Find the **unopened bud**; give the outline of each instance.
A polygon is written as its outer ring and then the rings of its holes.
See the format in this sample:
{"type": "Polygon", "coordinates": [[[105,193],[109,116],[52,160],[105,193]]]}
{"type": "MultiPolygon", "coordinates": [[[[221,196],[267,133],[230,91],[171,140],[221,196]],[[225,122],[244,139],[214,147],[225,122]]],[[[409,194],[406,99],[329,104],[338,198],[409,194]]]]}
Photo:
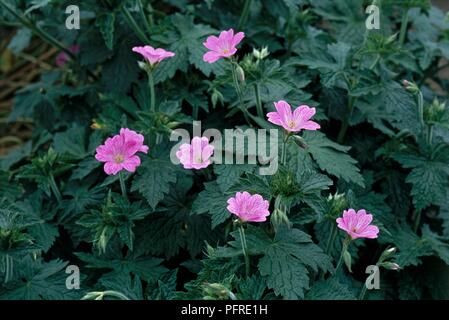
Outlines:
{"type": "Polygon", "coordinates": [[[397,251],[397,249],[396,247],[392,247],[390,248],[386,248],[388,249],[384,250],[379,259],[380,262],[382,262],[394,256],[394,255],[397,251]]]}
{"type": "Polygon", "coordinates": [[[416,93],[420,91],[419,90],[418,86],[414,83],[407,80],[403,80],[402,83],[403,87],[408,91],[412,93],[416,93]]]}
{"type": "Polygon", "coordinates": [[[230,290],[224,285],[220,283],[207,283],[203,285],[203,290],[204,296],[203,298],[211,300],[215,299],[216,300],[222,300],[231,298],[231,296],[234,296],[230,290]]]}
{"type": "Polygon", "coordinates": [[[397,263],[389,262],[383,262],[385,263],[381,263],[379,266],[383,267],[388,270],[399,270],[400,268],[400,267],[397,263]]]}
{"type": "Polygon", "coordinates": [[[253,56],[258,60],[262,60],[268,56],[269,54],[267,47],[263,47],[263,48],[259,50],[254,48],[253,51],[253,56]]]}
{"type": "Polygon", "coordinates": [[[224,102],[224,98],[221,92],[215,89],[214,89],[211,96],[212,104],[214,109],[219,101],[222,106],[224,102]]]}
{"type": "Polygon", "coordinates": [[[93,119],[90,128],[96,130],[102,129],[104,126],[101,124],[95,119],[93,119]]]}
{"type": "Polygon", "coordinates": [[[343,259],[347,268],[348,268],[349,272],[353,273],[352,272],[351,265],[352,265],[352,261],[351,256],[349,252],[350,251],[345,250],[343,253],[343,259]]]}
{"type": "Polygon", "coordinates": [[[245,74],[243,68],[242,68],[239,66],[237,66],[236,69],[237,77],[239,81],[243,83],[244,81],[245,83],[245,74]]]}
{"type": "Polygon", "coordinates": [[[271,221],[275,230],[278,230],[280,226],[285,226],[289,227],[290,226],[290,222],[288,217],[286,213],[283,211],[277,208],[273,211],[273,212],[271,216],[271,221]]]}
{"type": "Polygon", "coordinates": [[[295,143],[300,147],[304,149],[308,148],[308,146],[305,140],[301,137],[296,135],[292,135],[292,137],[295,143]]]}

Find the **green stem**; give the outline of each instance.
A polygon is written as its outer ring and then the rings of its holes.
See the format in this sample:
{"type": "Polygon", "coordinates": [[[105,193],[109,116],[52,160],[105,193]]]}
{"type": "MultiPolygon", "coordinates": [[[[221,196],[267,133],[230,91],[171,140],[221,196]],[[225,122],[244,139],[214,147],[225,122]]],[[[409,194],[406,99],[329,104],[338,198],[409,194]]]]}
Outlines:
{"type": "Polygon", "coordinates": [[[363,300],[366,292],[367,287],[366,289],[366,283],[363,283],[363,286],[361,291],[359,295],[359,300],[363,300]]]}
{"type": "Polygon", "coordinates": [[[413,229],[415,233],[417,232],[420,224],[421,218],[421,210],[417,210],[415,214],[414,220],[414,224],[413,229]]]}
{"type": "Polygon", "coordinates": [[[352,115],[353,107],[355,100],[355,98],[351,96],[349,98],[347,114],[342,124],[337,138],[337,142],[341,144],[342,142],[343,144],[344,140],[347,130],[349,126],[349,122],[350,118],[352,115]]]}
{"type": "Polygon", "coordinates": [[[127,195],[125,182],[124,180],[123,171],[120,171],[119,174],[119,178],[121,190],[123,197],[127,199],[127,195]]]}
{"type": "Polygon", "coordinates": [[[341,266],[343,259],[343,250],[340,255],[340,257],[337,264],[335,271],[335,273],[336,275],[338,271],[341,266]]]}
{"type": "Polygon", "coordinates": [[[152,71],[149,71],[148,74],[148,84],[150,91],[150,110],[153,114],[156,110],[155,105],[155,95],[154,80],[152,71]]]}
{"type": "Polygon", "coordinates": [[[405,9],[404,13],[403,13],[400,30],[399,42],[400,46],[402,46],[405,40],[406,30],[407,32],[408,16],[408,9],[405,9]]]}
{"type": "Polygon", "coordinates": [[[284,135],[282,151],[281,160],[281,164],[285,166],[286,162],[287,152],[287,144],[289,137],[290,139],[290,134],[284,131],[284,135]]]}
{"type": "Polygon", "coordinates": [[[327,243],[325,251],[327,255],[328,254],[329,255],[332,243],[335,241],[335,238],[337,234],[337,227],[335,223],[333,223],[332,226],[331,232],[329,237],[327,243]]]}
{"type": "Polygon", "coordinates": [[[252,0],[246,0],[241,14],[238,26],[238,29],[239,31],[243,29],[247,22],[249,16],[249,12],[251,7],[252,0]]]}
{"type": "Polygon", "coordinates": [[[239,100],[240,110],[243,112],[244,116],[245,119],[248,124],[250,124],[250,121],[247,114],[247,111],[244,104],[242,92],[240,87],[236,72],[236,67],[239,65],[231,60],[229,60],[231,64],[232,75],[235,88],[239,100]]]}
{"type": "Polygon", "coordinates": [[[5,274],[4,283],[6,283],[13,279],[13,267],[14,261],[13,263],[13,258],[7,254],[6,254],[4,258],[5,260],[5,274]]]}
{"type": "Polygon", "coordinates": [[[76,56],[58,40],[39,27],[33,24],[31,20],[24,16],[17,13],[10,5],[6,3],[2,0],[0,0],[0,5],[2,6],[16,18],[20,21],[21,24],[28,28],[34,33],[48,43],[53,46],[64,52],[71,58],[75,60],[76,56]]]}
{"type": "Polygon", "coordinates": [[[429,146],[432,144],[433,136],[433,124],[432,126],[431,124],[427,126],[427,142],[429,146]]]}
{"type": "Polygon", "coordinates": [[[348,246],[348,238],[346,238],[343,242],[342,246],[342,250],[340,255],[335,271],[335,273],[336,275],[341,266],[343,261],[343,255],[346,250],[347,250],[348,246]]]}
{"type": "Polygon", "coordinates": [[[48,178],[49,178],[49,181],[50,187],[53,193],[56,198],[58,203],[61,203],[62,199],[62,197],[58,187],[54,178],[53,174],[50,174],[48,178]]]}
{"type": "Polygon", "coordinates": [[[143,21],[144,21],[147,33],[147,34],[151,35],[151,27],[150,23],[145,14],[142,2],[142,0],[139,0],[137,1],[138,5],[140,14],[143,21]]]}
{"type": "Polygon", "coordinates": [[[149,44],[150,42],[149,38],[147,37],[143,31],[138,25],[124,4],[121,8],[122,13],[123,13],[126,20],[129,25],[133,30],[140,40],[146,44],[149,44]]]}
{"type": "Polygon", "coordinates": [[[424,114],[423,116],[424,110],[424,106],[423,95],[421,91],[420,89],[418,92],[418,112],[419,122],[421,126],[422,129],[424,125],[424,118],[423,120],[424,114]]]}
{"type": "Polygon", "coordinates": [[[131,300],[128,297],[121,293],[117,291],[108,290],[103,292],[103,296],[105,296],[107,295],[116,297],[122,300],[131,300]]]}
{"type": "Polygon", "coordinates": [[[192,115],[194,120],[198,120],[199,110],[199,109],[198,105],[194,105],[196,106],[193,106],[193,111],[192,115]]]}
{"type": "Polygon", "coordinates": [[[239,227],[239,232],[241,241],[242,249],[244,257],[245,263],[245,272],[247,278],[249,276],[250,266],[250,262],[247,249],[247,245],[246,240],[244,228],[241,224],[239,227]]]}
{"type": "Polygon", "coordinates": [[[264,116],[263,109],[260,96],[260,89],[258,84],[257,83],[254,85],[256,101],[256,105],[258,117],[262,118],[263,120],[264,116]]]}

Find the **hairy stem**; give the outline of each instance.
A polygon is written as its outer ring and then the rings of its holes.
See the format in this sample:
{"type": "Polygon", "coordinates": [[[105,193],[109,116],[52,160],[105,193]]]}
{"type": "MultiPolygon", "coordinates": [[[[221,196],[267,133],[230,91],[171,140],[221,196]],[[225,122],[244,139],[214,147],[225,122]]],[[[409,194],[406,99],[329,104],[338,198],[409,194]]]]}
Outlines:
{"type": "Polygon", "coordinates": [[[263,119],[264,118],[263,109],[260,96],[260,89],[258,84],[255,84],[254,87],[256,100],[257,116],[263,119]]]}
{"type": "Polygon", "coordinates": [[[245,274],[247,278],[249,276],[250,266],[250,262],[248,253],[247,249],[247,245],[246,240],[245,233],[244,229],[242,225],[239,226],[239,231],[242,248],[243,253],[245,262],[245,274]]]}
{"type": "Polygon", "coordinates": [[[240,31],[241,30],[245,27],[246,24],[248,19],[251,6],[252,0],[246,0],[241,14],[238,26],[238,30],[240,31]]]}
{"type": "Polygon", "coordinates": [[[145,24],[145,29],[146,27],[147,34],[151,35],[151,25],[145,14],[144,8],[143,7],[142,0],[138,0],[137,2],[139,9],[139,10],[141,17],[145,24]]]}
{"type": "Polygon", "coordinates": [[[403,13],[400,30],[399,43],[402,46],[405,40],[406,30],[407,32],[408,18],[408,9],[405,9],[404,13],[403,13]]]}
{"type": "Polygon", "coordinates": [[[150,42],[149,38],[147,37],[143,31],[138,25],[127,8],[126,8],[124,4],[121,8],[121,10],[128,24],[133,30],[140,40],[146,44],[149,44],[150,42]]]}
{"type": "Polygon", "coordinates": [[[340,130],[337,138],[337,142],[340,143],[340,144],[344,142],[344,140],[347,130],[349,126],[349,121],[352,114],[354,102],[355,102],[355,98],[353,97],[349,97],[347,112],[348,113],[344,119],[340,128],[340,130]]]}
{"type": "Polygon", "coordinates": [[[155,105],[155,94],[154,79],[152,71],[149,71],[148,74],[148,84],[150,91],[150,110],[153,114],[156,110],[155,105]]]}
{"type": "Polygon", "coordinates": [[[54,178],[53,174],[50,174],[48,178],[50,186],[51,189],[53,193],[56,198],[58,203],[61,203],[62,199],[62,197],[58,187],[54,178]]]}
{"type": "Polygon", "coordinates": [[[127,199],[127,194],[126,187],[123,174],[123,171],[120,171],[119,174],[119,178],[121,190],[123,197],[127,199]]]}

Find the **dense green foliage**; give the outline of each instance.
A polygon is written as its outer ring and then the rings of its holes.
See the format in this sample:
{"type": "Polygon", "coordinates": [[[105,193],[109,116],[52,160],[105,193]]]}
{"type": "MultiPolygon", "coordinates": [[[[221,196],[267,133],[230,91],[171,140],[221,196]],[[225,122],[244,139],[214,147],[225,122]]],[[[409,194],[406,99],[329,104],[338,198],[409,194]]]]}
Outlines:
{"type": "Polygon", "coordinates": [[[32,139],[0,160],[0,299],[79,299],[91,292],[114,291],[132,299],[195,299],[228,297],[227,289],[239,299],[357,299],[366,278],[365,267],[376,263],[385,248],[398,247],[394,260],[402,269],[395,271],[380,268],[381,289],[367,291],[366,299],[449,299],[449,109],[445,105],[449,81],[438,78],[442,58],[449,59],[449,22],[444,13],[424,0],[381,1],[381,30],[367,30],[365,8],[373,1],[351,0],[252,0],[247,18],[241,17],[244,0],[80,1],[81,29],[65,29],[65,8],[74,1],[3,1],[18,14],[14,16],[0,4],[0,21],[22,23],[9,46],[16,51],[25,49],[36,26],[67,46],[78,43],[81,51],[65,67],[46,72],[39,81],[16,92],[10,120],[31,119],[34,127],[32,139]],[[255,165],[213,165],[201,171],[189,171],[171,163],[169,134],[174,127],[192,130],[192,120],[201,120],[203,128],[276,128],[256,113],[256,87],[265,113],[274,109],[273,102],[284,99],[294,106],[305,104],[318,108],[314,119],[321,124],[321,130],[304,132],[298,144],[291,140],[288,145],[289,160],[272,176],[261,176],[255,165]],[[144,134],[151,150],[135,173],[125,175],[129,200],[121,195],[118,176],[107,176],[94,156],[95,148],[124,126],[144,134]],[[272,215],[267,223],[248,225],[246,233],[251,265],[250,276],[246,277],[239,232],[234,231],[231,214],[225,209],[228,197],[241,190],[260,194],[272,202],[281,201],[289,218],[272,215]],[[224,60],[211,64],[203,62],[205,37],[232,28],[246,33],[237,55],[246,77],[243,87],[243,113],[233,86],[231,70],[224,60]],[[335,220],[346,208],[366,208],[380,228],[378,240],[357,239],[351,247],[352,273],[346,268],[333,275],[345,234],[336,228],[335,220]],[[132,46],[148,44],[175,52],[176,56],[160,64],[155,73],[158,112],[149,112],[149,93],[146,75],[138,66],[139,56],[131,51],[132,46]],[[79,265],[81,274],[80,290],[66,289],[66,265],[79,265]],[[270,55],[257,63],[252,51],[267,46],[270,55]],[[408,90],[401,84],[403,79],[410,81],[408,90]]]}

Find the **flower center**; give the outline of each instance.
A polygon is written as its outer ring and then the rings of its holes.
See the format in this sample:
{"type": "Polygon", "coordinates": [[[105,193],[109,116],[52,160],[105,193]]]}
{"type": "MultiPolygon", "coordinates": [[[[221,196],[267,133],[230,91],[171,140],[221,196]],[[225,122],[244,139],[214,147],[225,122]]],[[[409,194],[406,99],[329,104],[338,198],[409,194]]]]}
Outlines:
{"type": "Polygon", "coordinates": [[[228,49],[224,49],[222,50],[223,54],[227,54],[231,51],[228,49]]]}
{"type": "Polygon", "coordinates": [[[294,128],[296,125],[296,123],[292,120],[291,119],[288,123],[289,128],[294,128]]]}
{"type": "Polygon", "coordinates": [[[352,230],[352,232],[356,233],[357,232],[357,228],[355,227],[353,227],[352,230]]]}
{"type": "Polygon", "coordinates": [[[120,154],[118,154],[113,157],[115,158],[113,158],[115,163],[119,164],[123,162],[124,160],[124,156],[120,154]]]}
{"type": "Polygon", "coordinates": [[[196,163],[202,163],[202,159],[201,155],[200,155],[196,157],[195,160],[196,163]]]}

